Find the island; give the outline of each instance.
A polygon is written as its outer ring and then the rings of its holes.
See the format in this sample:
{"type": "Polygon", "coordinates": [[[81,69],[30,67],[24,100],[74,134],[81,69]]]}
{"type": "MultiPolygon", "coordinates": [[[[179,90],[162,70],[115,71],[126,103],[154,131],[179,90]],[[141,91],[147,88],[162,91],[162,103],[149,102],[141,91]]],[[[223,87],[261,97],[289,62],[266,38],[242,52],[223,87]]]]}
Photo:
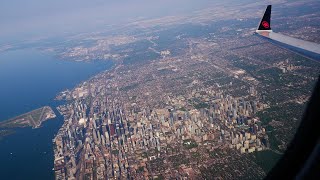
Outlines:
{"type": "Polygon", "coordinates": [[[51,107],[47,106],[46,106],[39,108],[26,113],[7,120],[0,122],[0,137],[3,137],[9,135],[13,133],[15,128],[22,128],[26,127],[39,128],[44,121],[57,117],[51,107]]]}

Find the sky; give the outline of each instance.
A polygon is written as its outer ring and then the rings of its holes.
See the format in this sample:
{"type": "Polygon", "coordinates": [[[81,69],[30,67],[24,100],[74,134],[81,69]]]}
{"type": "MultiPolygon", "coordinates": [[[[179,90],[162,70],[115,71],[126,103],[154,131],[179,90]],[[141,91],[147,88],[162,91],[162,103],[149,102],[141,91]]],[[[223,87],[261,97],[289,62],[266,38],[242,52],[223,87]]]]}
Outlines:
{"type": "Polygon", "coordinates": [[[138,18],[152,18],[171,15],[185,14],[202,8],[212,1],[208,0],[134,0],[50,0],[11,0],[9,1],[2,1],[0,8],[0,22],[1,26],[0,31],[0,39],[5,40],[22,39],[39,36],[52,36],[71,32],[75,33],[80,32],[84,32],[98,29],[111,24],[118,24],[130,22],[130,20],[138,18]]]}

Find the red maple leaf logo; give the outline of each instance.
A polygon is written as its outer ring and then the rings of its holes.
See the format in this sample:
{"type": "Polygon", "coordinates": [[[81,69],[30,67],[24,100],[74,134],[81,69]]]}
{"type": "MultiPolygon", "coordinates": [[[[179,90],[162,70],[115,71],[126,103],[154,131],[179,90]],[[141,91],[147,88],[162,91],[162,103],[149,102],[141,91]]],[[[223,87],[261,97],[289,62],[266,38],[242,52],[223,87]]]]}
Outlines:
{"type": "Polygon", "coordinates": [[[265,28],[269,28],[270,26],[268,22],[267,21],[263,21],[262,24],[263,27],[265,28]]]}

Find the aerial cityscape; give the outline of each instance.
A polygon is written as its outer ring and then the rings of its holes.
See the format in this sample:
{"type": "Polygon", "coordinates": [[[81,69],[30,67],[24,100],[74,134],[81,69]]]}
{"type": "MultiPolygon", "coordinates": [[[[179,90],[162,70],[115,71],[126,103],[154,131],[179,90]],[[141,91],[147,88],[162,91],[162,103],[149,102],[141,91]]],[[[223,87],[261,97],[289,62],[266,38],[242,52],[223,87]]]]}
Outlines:
{"type": "MultiPolygon", "coordinates": [[[[50,52],[60,61],[79,63],[96,63],[102,61],[109,61],[113,63],[112,68],[103,70],[73,86],[66,87],[55,94],[53,105],[40,106],[34,110],[0,122],[0,140],[8,138],[22,127],[42,128],[45,120],[56,121],[57,116],[63,117],[52,138],[52,166],[53,178],[58,180],[71,179],[263,179],[285,151],[299,125],[304,110],[320,72],[320,63],[277,46],[253,34],[265,4],[249,0],[232,6],[226,6],[221,2],[190,15],[137,20],[122,26],[116,26],[114,31],[110,32],[85,33],[67,37],[64,41],[53,44],[41,43],[35,47],[42,52],[50,52]]],[[[302,39],[320,43],[319,28],[320,23],[319,1],[282,1],[273,1],[276,7],[273,28],[285,34],[289,34],[302,39]],[[283,12],[292,12],[285,16],[283,12]]],[[[18,47],[2,45],[0,52],[12,51],[18,47]]]]}

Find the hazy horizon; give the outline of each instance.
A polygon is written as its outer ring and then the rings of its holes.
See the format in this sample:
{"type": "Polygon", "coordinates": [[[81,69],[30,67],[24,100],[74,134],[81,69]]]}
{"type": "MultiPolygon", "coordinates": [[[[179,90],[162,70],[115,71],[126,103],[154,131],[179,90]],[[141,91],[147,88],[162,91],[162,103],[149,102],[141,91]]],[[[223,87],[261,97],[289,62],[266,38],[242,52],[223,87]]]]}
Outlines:
{"type": "Polygon", "coordinates": [[[66,1],[58,0],[53,2],[37,0],[24,1],[12,0],[13,1],[4,2],[0,8],[0,21],[2,25],[0,36],[1,40],[19,39],[42,36],[47,37],[59,35],[70,32],[74,33],[95,30],[111,24],[123,24],[129,22],[133,19],[142,18],[146,19],[172,15],[177,15],[187,13],[203,7],[208,3],[213,1],[205,0],[198,1],[184,0],[168,0],[156,1],[140,0],[134,1],[124,0],[115,2],[111,1],[93,0],[95,1],[86,1],[82,0],[78,1],[66,1]]]}

